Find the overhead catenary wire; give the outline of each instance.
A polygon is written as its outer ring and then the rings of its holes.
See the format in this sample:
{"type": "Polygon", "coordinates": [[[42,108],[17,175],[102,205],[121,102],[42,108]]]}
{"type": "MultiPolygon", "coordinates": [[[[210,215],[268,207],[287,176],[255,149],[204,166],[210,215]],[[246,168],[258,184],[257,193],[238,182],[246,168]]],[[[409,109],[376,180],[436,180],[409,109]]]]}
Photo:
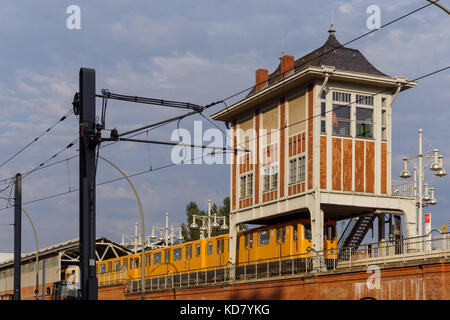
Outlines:
{"type": "Polygon", "coordinates": [[[13,159],[32,145],[36,142],[43,136],[49,132],[57,125],[66,119],[69,115],[73,113],[73,110],[70,110],[65,114],[57,121],[39,135],[19,150],[3,162],[0,164],[0,168],[7,164],[7,163],[13,159]]]}
{"type": "MultiPolygon", "coordinates": [[[[132,174],[126,175],[130,178],[157,171],[172,167],[177,166],[181,164],[185,164],[185,161],[178,163],[171,163],[155,168],[145,170],[132,174]]],[[[22,205],[26,205],[46,200],[65,195],[79,191],[79,188],[70,190],[32,200],[28,201],[22,203],[22,205]]],[[[120,177],[101,182],[96,184],[96,186],[100,186],[118,181],[125,179],[125,177],[120,177]]],[[[201,157],[191,158],[190,160],[192,163],[200,159],[211,156],[213,154],[211,153],[207,154],[203,154],[201,157]]],[[[13,207],[6,207],[4,208],[0,208],[0,211],[8,209],[13,207]]],[[[227,152],[223,152],[223,154],[227,154],[227,152]]]]}
{"type": "Polygon", "coordinates": [[[293,71],[295,72],[302,67],[308,63],[321,57],[345,46],[369,35],[388,26],[405,18],[426,8],[434,4],[433,3],[429,3],[405,14],[382,25],[378,29],[374,29],[350,40],[346,42],[335,48],[333,48],[318,55],[314,55],[314,57],[303,62],[298,65],[288,69],[280,74],[274,74],[267,80],[255,84],[255,85],[239,91],[222,99],[217,103],[226,101],[236,97],[246,92],[251,90],[255,87],[267,83],[275,78],[280,77],[287,75],[293,71]]]}
{"type": "MultiPolygon", "coordinates": [[[[337,48],[333,48],[333,50],[326,51],[319,55],[308,61],[305,61],[301,64],[289,70],[286,70],[285,73],[290,73],[294,69],[296,69],[317,58],[333,51],[348,44],[360,39],[387,26],[419,11],[424,9],[434,3],[430,3],[407,13],[381,26],[377,29],[372,30],[351,40],[346,42],[337,48]]],[[[185,105],[179,107],[195,109],[193,113],[192,114],[198,113],[220,103],[224,103],[228,100],[233,98],[254,88],[257,84],[245,89],[238,92],[218,101],[209,104],[199,108],[196,108],[200,106],[192,104],[185,105]]],[[[147,98],[143,98],[134,96],[127,96],[119,97],[122,95],[117,95],[120,99],[117,100],[120,100],[132,102],[138,102],[152,104],[156,104],[152,102],[156,102],[158,104],[165,100],[153,99],[156,101],[151,101],[147,98]]],[[[29,173],[66,161],[66,159],[62,160],[59,162],[46,166],[44,164],[55,157],[51,157],[51,158],[34,169],[29,172],[29,173]]],[[[412,81],[414,81],[448,69],[450,67],[446,67],[432,73],[416,79],[412,81]]],[[[97,95],[97,97],[104,97],[104,95],[97,95]]],[[[70,159],[77,157],[79,155],[68,158],[70,159]]],[[[261,84],[265,83],[266,81],[259,83],[261,84]]],[[[279,76],[278,74],[273,76],[279,76]]],[[[108,145],[116,143],[114,142],[108,145]]],[[[110,94],[108,97],[111,98],[110,94]]],[[[306,119],[302,121],[309,120],[306,119]]],[[[7,179],[2,180],[6,181],[7,179]]]]}
{"type": "MultiPolygon", "coordinates": [[[[258,136],[240,143],[236,147],[241,145],[250,141],[257,140],[255,139],[260,138],[289,127],[295,125],[311,120],[315,118],[320,117],[324,114],[328,113],[333,112],[341,108],[348,107],[352,105],[357,103],[365,98],[362,97],[347,104],[339,105],[333,109],[328,111],[323,112],[287,125],[286,124],[278,129],[274,129],[266,133],[259,135],[258,136]]],[[[408,80],[403,83],[398,85],[400,87],[406,86],[408,84],[428,77],[433,75],[444,71],[450,69],[450,65],[434,71],[424,75],[411,80],[408,80]]],[[[369,94],[365,96],[373,97],[388,92],[392,90],[392,88],[388,88],[378,92],[374,94],[369,94]]]]}
{"type": "MultiPolygon", "coordinates": [[[[154,169],[149,169],[133,174],[127,176],[129,177],[133,177],[141,175],[147,173],[156,171],[175,166],[181,164],[185,163],[184,161],[179,163],[172,163],[158,167],[154,169]]],[[[63,192],[33,200],[22,203],[24,204],[29,204],[45,200],[75,192],[79,191],[79,188],[69,191],[63,192]]],[[[450,69],[450,65],[446,67],[442,68],[426,74],[409,81],[410,82],[417,81],[434,75],[444,71],[450,69]]],[[[124,179],[123,177],[114,179],[100,183],[97,183],[96,186],[104,185],[105,184],[110,183],[124,179]]],[[[201,155],[203,156],[196,158],[189,159],[193,162],[198,159],[201,159],[212,154],[201,155]]],[[[0,211],[10,208],[9,206],[5,208],[1,208],[0,211]]],[[[374,96],[381,93],[377,93],[372,96],[374,96]]],[[[66,160],[66,159],[59,161],[62,162],[66,160]]],[[[405,83],[401,85],[406,85],[406,81],[405,83]]],[[[307,121],[307,119],[301,121],[307,121]]],[[[110,145],[117,142],[112,143],[108,145],[110,145]]],[[[317,116],[312,116],[315,117],[317,116]]],[[[73,156],[76,157],[78,156],[73,156]]]]}

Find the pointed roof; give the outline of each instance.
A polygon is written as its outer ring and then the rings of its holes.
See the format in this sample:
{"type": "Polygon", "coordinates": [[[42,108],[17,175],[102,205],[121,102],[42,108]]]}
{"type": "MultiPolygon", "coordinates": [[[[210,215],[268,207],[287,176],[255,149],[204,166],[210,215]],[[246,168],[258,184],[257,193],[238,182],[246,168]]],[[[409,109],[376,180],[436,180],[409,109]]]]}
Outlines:
{"type": "Polygon", "coordinates": [[[359,50],[355,49],[347,48],[341,45],[341,43],[336,39],[335,34],[334,26],[330,25],[329,36],[326,42],[319,48],[296,60],[295,65],[296,69],[301,66],[318,66],[322,65],[333,66],[337,69],[343,70],[383,76],[387,76],[372,65],[363,55],[359,50]]]}
{"type": "MultiPolygon", "coordinates": [[[[310,66],[316,66],[318,67],[322,65],[333,66],[337,69],[347,71],[356,72],[380,76],[388,76],[373,66],[363,55],[359,50],[344,47],[335,37],[335,30],[333,25],[331,25],[329,31],[329,36],[326,42],[322,46],[295,60],[295,72],[298,72],[303,69],[310,66]]],[[[275,71],[269,75],[269,86],[279,81],[281,66],[279,64],[275,71]]],[[[249,94],[250,95],[256,92],[254,87],[249,94]]]]}

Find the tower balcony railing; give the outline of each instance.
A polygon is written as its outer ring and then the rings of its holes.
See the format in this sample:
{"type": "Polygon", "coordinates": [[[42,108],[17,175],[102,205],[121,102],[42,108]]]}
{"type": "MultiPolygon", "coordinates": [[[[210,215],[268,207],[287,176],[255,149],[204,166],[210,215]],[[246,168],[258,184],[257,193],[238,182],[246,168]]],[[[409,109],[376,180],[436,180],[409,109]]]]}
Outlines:
{"type": "Polygon", "coordinates": [[[391,195],[393,196],[402,197],[413,198],[415,197],[414,186],[414,181],[410,181],[398,180],[393,179],[392,182],[391,195]]]}

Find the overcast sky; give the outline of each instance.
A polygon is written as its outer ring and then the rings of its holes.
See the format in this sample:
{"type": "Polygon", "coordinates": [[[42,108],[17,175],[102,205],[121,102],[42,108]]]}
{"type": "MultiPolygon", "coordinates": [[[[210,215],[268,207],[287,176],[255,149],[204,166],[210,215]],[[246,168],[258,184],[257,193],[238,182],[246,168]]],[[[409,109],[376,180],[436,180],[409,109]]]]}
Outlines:
{"type": "MultiPolygon", "coordinates": [[[[299,57],[320,46],[327,40],[330,22],[334,22],[337,40],[344,43],[366,32],[367,6],[375,4],[381,9],[381,25],[425,4],[425,0],[374,1],[358,0],[351,1],[245,0],[139,1],[135,0],[81,1],[3,1],[0,12],[0,37],[2,45],[0,52],[0,164],[71,110],[74,92],[78,91],[78,75],[80,66],[96,68],[97,93],[104,87],[116,93],[190,102],[202,105],[227,97],[253,85],[255,69],[265,68],[272,72],[278,64],[283,42],[285,53],[299,57]],[[67,29],[66,22],[69,16],[66,10],[69,5],[78,5],[81,10],[81,29],[67,29]]],[[[434,5],[353,43],[349,47],[358,49],[381,71],[392,76],[399,75],[412,79],[449,65],[450,37],[448,15],[434,5]]],[[[152,225],[164,225],[164,212],[169,212],[170,224],[178,226],[185,221],[185,207],[192,200],[205,209],[209,198],[218,205],[229,192],[229,169],[227,165],[183,165],[136,176],[133,181],[142,200],[145,214],[146,234],[150,233],[152,225]]],[[[449,173],[450,71],[441,73],[418,82],[417,86],[399,95],[393,108],[393,179],[401,172],[402,157],[418,153],[418,128],[424,128],[425,152],[437,147],[445,157],[445,165],[449,173]]],[[[126,181],[122,180],[97,187],[97,235],[119,242],[122,234],[134,235],[134,223],[140,220],[136,199],[126,181]]],[[[37,229],[40,248],[78,237],[78,192],[24,205],[37,229]]],[[[0,180],[32,169],[65,147],[78,136],[77,118],[72,114],[18,156],[0,168],[0,180]]],[[[23,180],[23,203],[78,188],[78,158],[32,173],[23,180]]],[[[103,149],[101,153],[129,174],[169,164],[171,147],[126,143],[122,142],[103,149]]],[[[173,116],[183,111],[116,101],[109,101],[106,128],[117,128],[122,131],[173,116]]],[[[438,179],[427,170],[426,180],[435,187],[438,204],[430,209],[433,228],[449,221],[449,177],[438,179]]],[[[13,252],[13,227],[6,225],[13,222],[13,208],[0,211],[0,252],[13,252]]],[[[99,162],[97,181],[101,182],[121,177],[111,166],[99,162]]],[[[29,222],[23,218],[23,252],[32,251],[35,246],[29,222]]],[[[168,141],[177,123],[149,132],[148,138],[168,141]]],[[[180,121],[180,128],[193,129],[193,121],[201,121],[204,130],[213,126],[199,115],[180,121]]],[[[53,162],[76,155],[77,145],[60,154],[53,162]]],[[[224,107],[219,104],[206,113],[210,114],[224,107]]],[[[228,105],[240,99],[242,95],[227,101],[228,105]]],[[[5,201],[0,201],[0,210],[8,206],[5,201]]],[[[0,195],[7,198],[10,194],[9,189],[0,195]]],[[[450,1],[442,0],[443,4],[450,8],[450,1]]],[[[97,114],[102,103],[98,99],[97,114]]]]}

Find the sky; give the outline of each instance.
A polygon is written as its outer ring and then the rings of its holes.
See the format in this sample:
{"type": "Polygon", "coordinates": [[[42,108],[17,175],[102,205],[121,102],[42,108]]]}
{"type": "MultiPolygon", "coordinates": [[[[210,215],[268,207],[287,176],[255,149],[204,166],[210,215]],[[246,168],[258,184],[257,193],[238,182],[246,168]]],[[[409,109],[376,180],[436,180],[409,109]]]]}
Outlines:
{"type": "MultiPolygon", "coordinates": [[[[247,0],[140,1],[136,0],[80,1],[43,0],[30,2],[2,1],[0,13],[0,37],[2,44],[0,55],[0,164],[29,143],[71,110],[73,97],[78,90],[78,77],[80,66],[96,69],[97,94],[104,88],[116,93],[187,102],[203,105],[223,99],[254,85],[255,69],[264,68],[271,72],[277,67],[282,50],[297,58],[321,46],[327,40],[330,23],[334,23],[337,39],[343,43],[367,32],[368,7],[376,4],[380,9],[380,23],[384,24],[426,4],[425,0],[374,1],[358,0],[347,1],[247,0]],[[72,4],[80,7],[80,29],[69,29],[66,22],[72,16],[67,10],[72,4]]],[[[448,14],[436,7],[430,6],[350,44],[351,48],[359,49],[374,66],[386,74],[403,76],[412,79],[449,65],[450,38],[448,14]]],[[[225,164],[178,165],[131,178],[143,203],[146,234],[150,234],[152,226],[163,226],[167,211],[171,225],[178,226],[186,220],[185,207],[192,200],[205,210],[209,199],[218,206],[229,193],[229,167],[225,164]]],[[[424,128],[424,152],[437,148],[444,157],[444,166],[450,173],[450,133],[447,129],[450,116],[449,70],[417,82],[417,87],[401,93],[393,105],[392,164],[393,179],[397,179],[402,167],[402,157],[418,154],[418,128],[424,128]]],[[[67,194],[24,205],[36,228],[40,248],[78,237],[78,192],[78,159],[74,158],[28,175],[23,182],[23,203],[61,193],[67,194]]],[[[139,210],[133,193],[125,179],[99,186],[97,190],[97,234],[120,243],[121,235],[134,235],[134,223],[140,221],[139,210]]],[[[34,168],[64,148],[78,136],[78,119],[72,114],[11,161],[0,167],[0,180],[34,168]]],[[[171,147],[121,142],[101,149],[100,154],[116,164],[128,175],[170,164],[171,147]]],[[[105,125],[109,129],[116,128],[121,132],[178,115],[185,111],[109,100],[105,125]]],[[[450,187],[448,177],[437,178],[427,169],[424,180],[435,188],[438,205],[426,209],[432,214],[433,229],[449,222],[450,187]]],[[[13,252],[13,211],[4,200],[0,200],[0,252],[13,252]]],[[[177,128],[176,122],[138,137],[168,141],[177,128]]],[[[23,218],[22,252],[30,252],[36,247],[29,222],[23,218]]],[[[119,173],[108,164],[99,161],[97,183],[121,177],[119,173]]],[[[178,127],[193,132],[194,121],[200,121],[204,131],[214,126],[199,115],[181,120],[178,127]]],[[[63,151],[48,164],[76,156],[77,145],[63,151]]],[[[225,107],[219,103],[204,114],[209,115],[225,107]]],[[[228,106],[244,97],[245,93],[226,101],[228,106]]],[[[11,191],[7,188],[0,196],[8,198],[11,191]]],[[[97,115],[101,113],[101,101],[97,100],[97,115]]],[[[450,1],[442,0],[442,4],[450,8],[450,1]]],[[[7,187],[4,181],[0,181],[0,190],[7,187]]],[[[224,131],[224,123],[216,123],[224,131]]]]}

